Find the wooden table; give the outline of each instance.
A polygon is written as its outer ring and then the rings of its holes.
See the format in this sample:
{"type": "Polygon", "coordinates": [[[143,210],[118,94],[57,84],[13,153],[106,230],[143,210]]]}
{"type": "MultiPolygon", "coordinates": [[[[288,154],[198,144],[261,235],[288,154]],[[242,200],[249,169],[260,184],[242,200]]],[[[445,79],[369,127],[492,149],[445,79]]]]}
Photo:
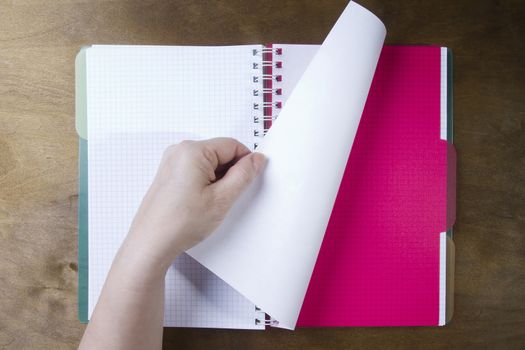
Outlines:
{"type": "MultiPolygon", "coordinates": [[[[77,136],[74,127],[74,57],[81,46],[92,44],[135,44],[204,45],[279,42],[290,43],[321,43],[345,5],[347,1],[181,1],[165,2],[143,1],[76,1],[0,0],[0,349],[67,349],[76,347],[84,329],[76,317],[77,136]]],[[[165,348],[301,349],[398,348],[525,348],[525,2],[519,0],[481,1],[400,1],[362,0],[363,4],[384,19],[388,30],[387,43],[430,43],[448,46],[454,51],[454,81],[455,139],[459,157],[457,222],[455,232],[456,254],[456,291],[455,316],[451,324],[442,328],[382,328],[300,329],[294,332],[272,329],[266,332],[178,329],[165,329],[165,348]]]]}

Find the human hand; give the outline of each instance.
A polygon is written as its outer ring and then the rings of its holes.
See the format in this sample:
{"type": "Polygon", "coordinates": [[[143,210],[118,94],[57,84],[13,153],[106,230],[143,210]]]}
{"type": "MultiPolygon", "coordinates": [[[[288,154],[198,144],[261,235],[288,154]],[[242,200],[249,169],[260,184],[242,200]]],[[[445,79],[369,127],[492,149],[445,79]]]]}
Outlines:
{"type": "Polygon", "coordinates": [[[156,175],[136,214],[128,234],[115,258],[79,348],[84,349],[117,348],[129,349],[162,348],[162,328],[164,304],[165,273],[176,256],[204,239],[217,228],[235,201],[263,168],[266,159],[261,153],[252,153],[243,145],[234,139],[216,138],[204,141],[186,141],[168,148],[165,152],[156,175]]]}
{"type": "Polygon", "coordinates": [[[145,256],[167,269],[176,256],[203,240],[218,227],[235,201],[265,166],[265,156],[259,153],[251,153],[247,147],[232,138],[216,138],[203,141],[186,141],[169,147],[165,152],[154,180],[142,202],[133,222],[128,236],[123,246],[134,250],[134,254],[145,256]]]}

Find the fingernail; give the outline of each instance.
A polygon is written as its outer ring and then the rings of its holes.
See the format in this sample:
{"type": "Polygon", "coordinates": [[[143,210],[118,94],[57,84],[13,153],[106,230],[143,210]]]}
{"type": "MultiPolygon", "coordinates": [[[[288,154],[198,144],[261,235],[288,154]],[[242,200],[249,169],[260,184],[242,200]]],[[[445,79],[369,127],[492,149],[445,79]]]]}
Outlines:
{"type": "Polygon", "coordinates": [[[267,160],[266,156],[263,154],[258,152],[254,152],[252,156],[252,165],[256,173],[259,173],[263,168],[267,160]]]}

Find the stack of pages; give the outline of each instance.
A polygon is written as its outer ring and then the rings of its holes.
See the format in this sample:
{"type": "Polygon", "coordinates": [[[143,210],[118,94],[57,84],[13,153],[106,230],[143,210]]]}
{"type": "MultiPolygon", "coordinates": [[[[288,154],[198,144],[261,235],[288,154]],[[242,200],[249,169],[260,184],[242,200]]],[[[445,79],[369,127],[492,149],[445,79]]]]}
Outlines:
{"type": "Polygon", "coordinates": [[[269,325],[281,328],[339,326],[381,326],[444,325],[452,316],[454,251],[452,228],[455,218],[455,152],[452,144],[451,55],[449,49],[437,46],[383,46],[387,30],[378,18],[362,7],[351,1],[321,45],[272,44],[213,47],[170,46],[92,46],[82,49],[76,59],[77,130],[80,142],[79,272],[79,316],[84,323],[89,320],[114,257],[153,178],[164,148],[183,140],[230,136],[266,155],[269,161],[263,174],[249,187],[213,235],[175,260],[166,277],[165,326],[263,329],[269,325]]]}

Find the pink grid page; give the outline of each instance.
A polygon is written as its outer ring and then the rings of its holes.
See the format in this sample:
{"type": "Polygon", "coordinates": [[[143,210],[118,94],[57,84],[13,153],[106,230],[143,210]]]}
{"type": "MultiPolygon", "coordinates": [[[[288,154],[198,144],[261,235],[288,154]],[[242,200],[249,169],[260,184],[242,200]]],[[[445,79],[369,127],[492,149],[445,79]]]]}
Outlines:
{"type": "Polygon", "coordinates": [[[432,46],[386,46],[383,50],[343,180],[299,318],[297,326],[385,326],[438,325],[439,310],[439,233],[446,230],[446,187],[447,165],[446,141],[440,140],[440,48],[432,46]]]}

